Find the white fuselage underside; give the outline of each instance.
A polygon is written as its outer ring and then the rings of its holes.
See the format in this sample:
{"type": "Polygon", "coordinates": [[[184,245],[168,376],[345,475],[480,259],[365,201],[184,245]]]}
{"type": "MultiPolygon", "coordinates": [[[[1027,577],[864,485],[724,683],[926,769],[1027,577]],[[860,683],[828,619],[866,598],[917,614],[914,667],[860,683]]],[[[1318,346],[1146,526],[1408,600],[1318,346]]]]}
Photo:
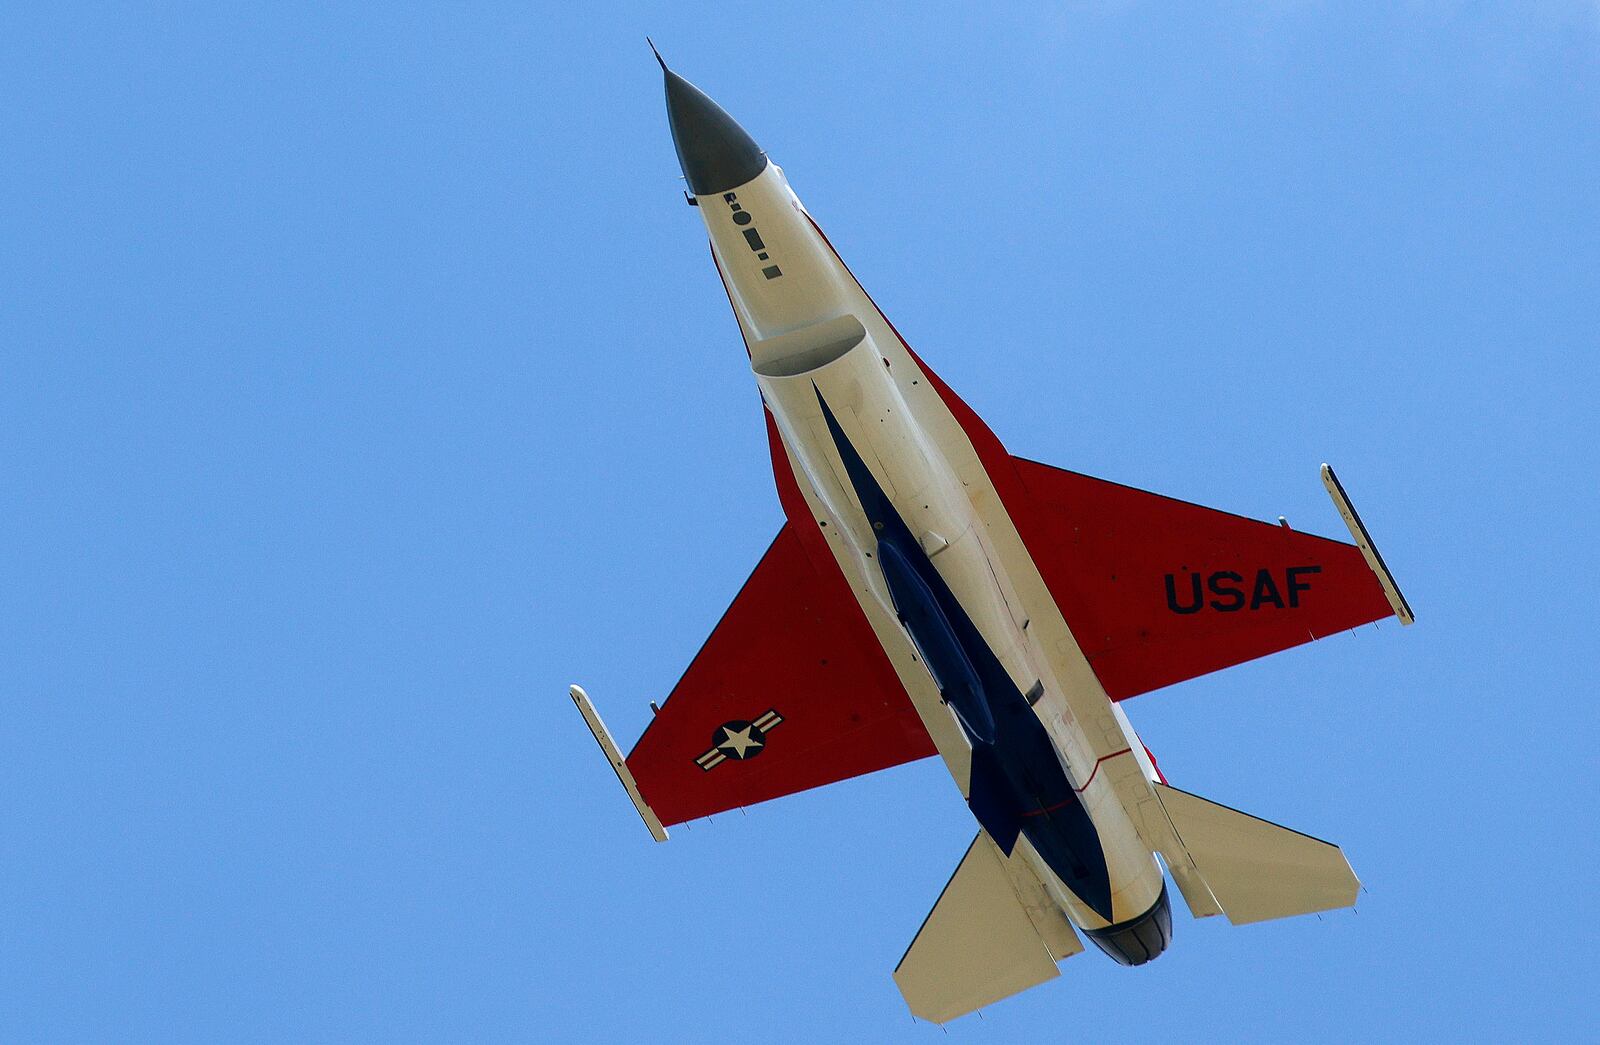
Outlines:
{"type": "MultiPolygon", "coordinates": [[[[1125,717],[1106,695],[1043,581],[966,433],[905,346],[815,228],[777,166],[769,163],[760,176],[730,192],[696,199],[748,349],[755,376],[811,513],[958,786],[966,794],[972,749],[900,624],[873,554],[877,542],[853,494],[817,400],[820,391],[847,436],[1022,693],[1041,683],[1044,692],[1034,707],[1100,837],[1110,877],[1115,924],[1140,916],[1155,904],[1162,887],[1162,869],[1134,824],[1156,807],[1153,765],[1125,717]]],[[[1023,838],[1018,847],[1069,918],[1084,929],[1102,929],[1109,923],[1073,895],[1023,838]]]]}

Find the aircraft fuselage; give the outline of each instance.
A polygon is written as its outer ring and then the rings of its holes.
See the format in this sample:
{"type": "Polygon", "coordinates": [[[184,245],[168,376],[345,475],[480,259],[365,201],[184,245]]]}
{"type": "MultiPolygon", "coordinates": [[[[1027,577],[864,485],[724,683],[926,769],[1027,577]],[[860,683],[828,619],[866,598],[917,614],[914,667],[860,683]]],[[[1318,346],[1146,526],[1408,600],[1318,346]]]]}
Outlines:
{"type": "Polygon", "coordinates": [[[911,353],[832,250],[774,163],[745,183],[696,197],[728,295],[746,341],[755,377],[810,515],[790,521],[819,529],[973,812],[1005,852],[1017,844],[1066,916],[1118,960],[1148,961],[1148,947],[1126,953],[1104,932],[1154,917],[1167,919],[1163,872],[1131,821],[1126,802],[1153,799],[1154,769],[1142,745],[1105,693],[1052,601],[967,438],[911,353]]]}
{"type": "Polygon", "coordinates": [[[1163,953],[1172,938],[1167,873],[1193,916],[1244,924],[1353,906],[1360,884],[1339,846],[1168,785],[1116,702],[1394,615],[1405,625],[1415,617],[1330,466],[1321,479],[1355,543],[1348,544],[1030,461],[1011,454],[988,427],[910,348],[855,279],[770,159],[730,116],[663,63],[669,121],[690,197],[702,218],[761,395],[777,493],[787,519],[734,601],[625,758],[580,685],[568,691],[653,839],[667,841],[669,826],[938,754],[981,828],[893,973],[912,1014],[942,1023],[1055,977],[1059,961],[1083,950],[1078,930],[1119,963],[1139,965],[1163,953]]]}

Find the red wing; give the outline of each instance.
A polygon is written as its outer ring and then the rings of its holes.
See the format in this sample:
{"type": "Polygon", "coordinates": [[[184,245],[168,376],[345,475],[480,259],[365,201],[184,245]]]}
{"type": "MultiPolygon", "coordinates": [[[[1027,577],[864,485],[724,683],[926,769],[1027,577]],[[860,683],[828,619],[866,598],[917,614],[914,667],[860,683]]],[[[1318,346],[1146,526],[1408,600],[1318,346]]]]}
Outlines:
{"type": "MultiPolygon", "coordinates": [[[[982,419],[926,364],[883,317],[965,432],[1041,572],[1042,577],[1110,697],[1120,700],[1392,615],[1394,610],[1358,548],[1010,456],[982,419]],[[1196,575],[1200,581],[1200,604],[1191,610],[1196,575]],[[1172,576],[1174,598],[1166,595],[1166,577],[1172,576]],[[1236,588],[1243,605],[1233,608],[1236,588]]],[[[776,468],[782,495],[784,469],[776,468]]]]}
{"type": "Polygon", "coordinates": [[[1357,547],[1021,459],[1011,459],[1022,488],[1007,504],[1050,592],[1110,697],[1120,700],[1393,615],[1379,581],[1357,547]]]}
{"type": "Polygon", "coordinates": [[[815,569],[792,524],[786,524],[626,760],[644,798],[665,826],[819,786],[934,754],[935,748],[843,576],[835,569],[815,569]]]}

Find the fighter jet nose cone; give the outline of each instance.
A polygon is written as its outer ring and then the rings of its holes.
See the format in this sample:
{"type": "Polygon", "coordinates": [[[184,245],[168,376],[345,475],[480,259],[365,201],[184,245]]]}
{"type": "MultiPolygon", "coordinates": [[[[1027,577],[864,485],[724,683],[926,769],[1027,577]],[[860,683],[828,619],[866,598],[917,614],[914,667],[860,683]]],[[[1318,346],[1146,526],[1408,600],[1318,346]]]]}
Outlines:
{"type": "Polygon", "coordinates": [[[662,64],[671,131],[682,170],[691,192],[697,196],[723,192],[749,182],[764,170],[768,162],[766,155],[738,123],[698,88],[662,64]]]}

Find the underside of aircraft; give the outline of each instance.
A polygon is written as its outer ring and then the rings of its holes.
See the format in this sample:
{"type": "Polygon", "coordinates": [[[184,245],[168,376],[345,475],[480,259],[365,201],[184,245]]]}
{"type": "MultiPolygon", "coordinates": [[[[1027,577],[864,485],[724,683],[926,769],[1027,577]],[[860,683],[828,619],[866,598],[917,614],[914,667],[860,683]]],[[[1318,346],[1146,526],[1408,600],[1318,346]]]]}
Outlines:
{"type": "Polygon", "coordinates": [[[777,168],[725,111],[662,63],[674,142],[759,387],[784,526],[631,751],[624,757],[581,687],[570,692],[654,838],[664,841],[670,826],[934,755],[942,757],[978,825],[978,834],[894,973],[913,1014],[941,1023],[1057,975],[1057,962],[1083,949],[1080,933],[1118,963],[1137,966],[1160,955],[1172,939],[1168,875],[1195,918],[1221,915],[1238,924],[1351,906],[1360,885],[1339,847],[1171,787],[1118,704],[1132,697],[1394,615],[1409,625],[1413,615],[1331,467],[1321,477],[1354,542],[1344,543],[1016,457],[899,335],[841,260],[777,168]]]}

